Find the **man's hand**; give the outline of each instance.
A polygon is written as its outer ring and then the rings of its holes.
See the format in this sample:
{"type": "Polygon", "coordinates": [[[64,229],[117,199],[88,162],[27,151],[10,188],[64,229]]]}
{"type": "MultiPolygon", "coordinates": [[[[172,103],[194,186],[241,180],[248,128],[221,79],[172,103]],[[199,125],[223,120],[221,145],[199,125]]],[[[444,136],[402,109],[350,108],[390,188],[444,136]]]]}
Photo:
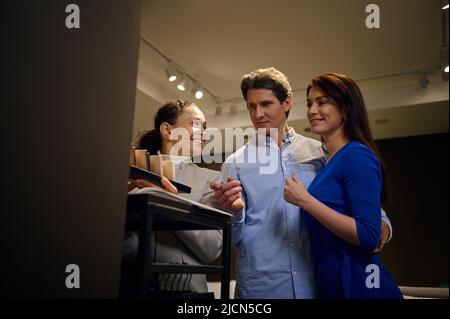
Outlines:
{"type": "Polygon", "coordinates": [[[241,195],[242,189],[241,184],[239,180],[235,180],[231,177],[227,177],[227,182],[220,184],[211,182],[210,187],[214,192],[214,196],[218,202],[224,209],[234,211],[232,212],[237,212],[243,209],[244,205],[244,202],[241,195]]]}
{"type": "Polygon", "coordinates": [[[165,187],[163,188],[148,181],[143,179],[129,179],[128,182],[128,190],[130,191],[132,188],[137,187],[139,188],[152,187],[165,190],[171,193],[175,194],[179,193],[177,189],[166,177],[162,176],[161,179],[161,184],[165,187]]]}
{"type": "Polygon", "coordinates": [[[390,233],[389,227],[388,227],[386,222],[383,219],[382,222],[381,237],[380,241],[377,246],[373,252],[376,253],[380,252],[383,248],[385,244],[389,237],[390,233]]]}

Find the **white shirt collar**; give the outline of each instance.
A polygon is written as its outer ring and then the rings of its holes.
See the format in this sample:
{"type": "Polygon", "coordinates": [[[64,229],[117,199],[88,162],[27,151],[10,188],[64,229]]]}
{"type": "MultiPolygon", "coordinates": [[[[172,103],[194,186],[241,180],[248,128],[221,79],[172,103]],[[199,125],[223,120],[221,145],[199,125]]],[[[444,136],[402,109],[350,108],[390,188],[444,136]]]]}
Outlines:
{"type": "Polygon", "coordinates": [[[160,154],[163,160],[169,160],[173,162],[173,164],[177,166],[183,163],[192,163],[192,159],[188,156],[178,156],[166,154],[160,154]]]}

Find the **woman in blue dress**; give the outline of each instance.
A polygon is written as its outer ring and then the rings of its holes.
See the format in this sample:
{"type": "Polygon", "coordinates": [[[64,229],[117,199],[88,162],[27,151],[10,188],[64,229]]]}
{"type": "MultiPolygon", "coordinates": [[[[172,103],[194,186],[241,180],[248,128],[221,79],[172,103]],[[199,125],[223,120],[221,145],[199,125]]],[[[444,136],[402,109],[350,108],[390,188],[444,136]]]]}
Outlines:
{"type": "Polygon", "coordinates": [[[285,199],[292,204],[299,206],[311,236],[312,248],[315,261],[315,273],[319,296],[323,298],[402,298],[402,294],[394,280],[383,265],[378,254],[374,253],[380,238],[381,226],[380,206],[385,204],[387,199],[385,168],[376,147],[370,130],[366,107],[360,90],[353,80],[343,74],[329,73],[314,78],[307,89],[307,116],[313,133],[320,135],[329,155],[327,163],[307,189],[295,175],[286,179],[284,194],[285,199]]]}

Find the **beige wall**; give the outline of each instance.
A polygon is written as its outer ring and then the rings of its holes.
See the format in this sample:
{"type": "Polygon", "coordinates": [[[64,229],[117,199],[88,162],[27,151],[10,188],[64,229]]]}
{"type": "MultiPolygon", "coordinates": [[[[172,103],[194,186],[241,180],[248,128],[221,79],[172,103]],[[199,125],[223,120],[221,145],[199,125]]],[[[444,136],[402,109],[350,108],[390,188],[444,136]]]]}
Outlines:
{"type": "Polygon", "coordinates": [[[143,129],[149,129],[153,128],[153,123],[154,117],[158,108],[162,103],[160,103],[145,93],[138,89],[136,90],[135,105],[133,125],[132,139],[134,141],[139,131],[143,129]]]}

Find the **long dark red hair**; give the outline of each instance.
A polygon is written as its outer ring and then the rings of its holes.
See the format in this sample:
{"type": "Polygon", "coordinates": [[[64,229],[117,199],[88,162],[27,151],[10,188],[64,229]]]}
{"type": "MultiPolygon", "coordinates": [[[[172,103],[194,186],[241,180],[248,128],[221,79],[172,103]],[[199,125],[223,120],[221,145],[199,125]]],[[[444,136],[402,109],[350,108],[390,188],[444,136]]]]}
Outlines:
{"type": "Polygon", "coordinates": [[[308,96],[310,91],[313,86],[320,88],[326,95],[336,101],[337,107],[346,115],[346,120],[344,123],[344,132],[349,140],[355,140],[360,142],[368,147],[377,155],[381,162],[383,179],[383,183],[381,195],[381,201],[382,207],[386,209],[388,198],[389,181],[385,164],[375,144],[369,123],[367,110],[365,104],[362,94],[357,84],[350,78],[344,75],[336,73],[326,73],[312,79],[307,89],[306,94],[308,96]]]}

